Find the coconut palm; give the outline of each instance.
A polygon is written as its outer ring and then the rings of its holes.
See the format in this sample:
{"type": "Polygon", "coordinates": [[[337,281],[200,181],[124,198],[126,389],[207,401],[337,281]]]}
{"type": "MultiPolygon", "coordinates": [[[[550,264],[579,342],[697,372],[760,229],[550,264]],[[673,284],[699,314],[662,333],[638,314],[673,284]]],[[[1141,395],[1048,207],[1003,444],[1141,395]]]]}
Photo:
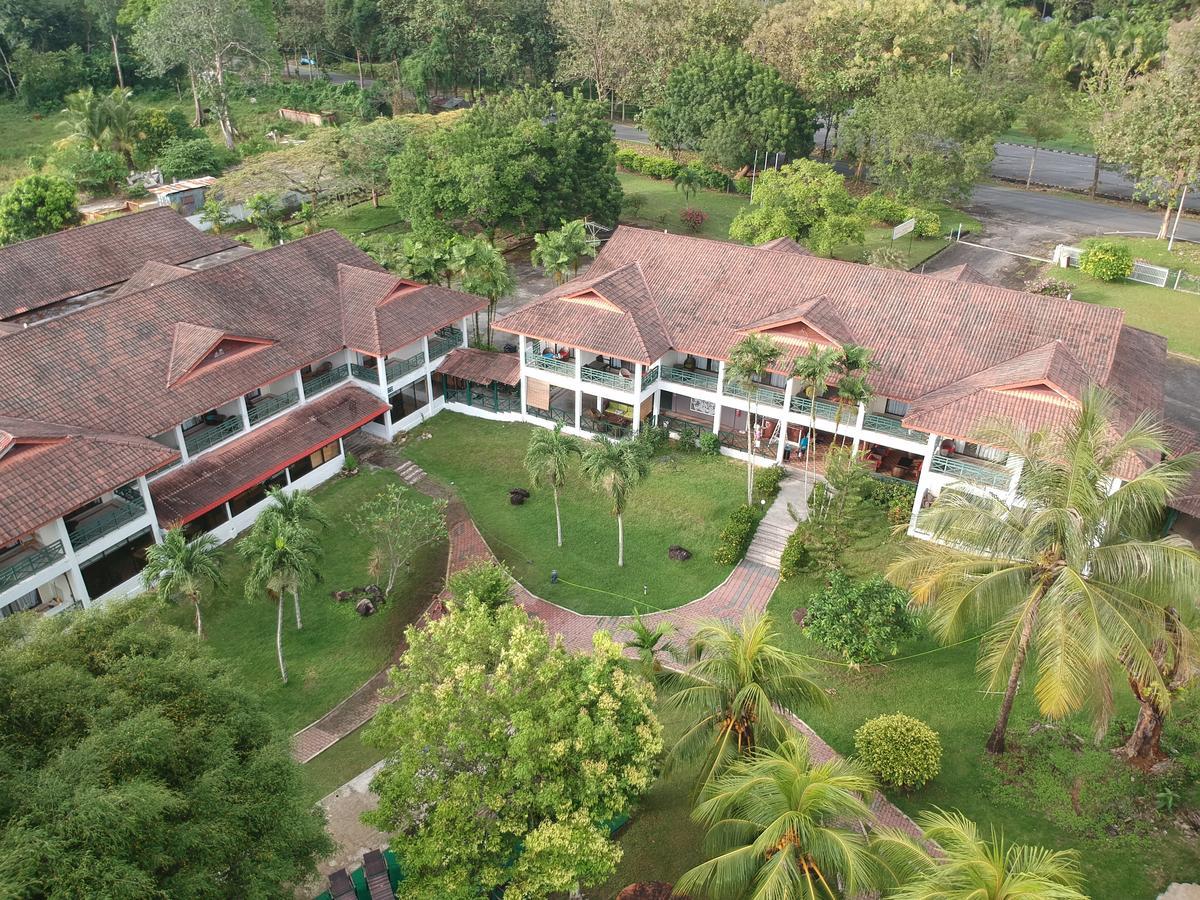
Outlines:
{"type": "Polygon", "coordinates": [[[650,463],[642,447],[632,440],[614,442],[603,436],[598,436],[583,450],[581,469],[596,490],[608,495],[612,503],[618,529],[618,566],[624,566],[624,546],[623,515],[629,494],[649,473],[650,463]]]}
{"type": "Polygon", "coordinates": [[[872,845],[895,871],[905,873],[902,886],[888,894],[889,900],[1087,900],[1076,851],[1050,851],[1040,847],[1010,844],[993,829],[989,840],[981,839],[977,825],[959,813],[935,809],[919,814],[917,821],[928,839],[936,843],[940,851],[936,859],[904,835],[890,829],[877,832],[872,845]]]}
{"type": "Polygon", "coordinates": [[[791,729],[777,709],[828,703],[823,690],[809,678],[809,669],[801,657],[778,646],[778,635],[769,616],[747,612],[739,627],[719,620],[702,625],[689,643],[688,654],[691,660],[686,670],[669,679],[676,690],[666,699],[667,707],[683,711],[691,722],[670,752],[671,760],[703,759],[698,784],[709,784],[728,764],[762,746],[771,746],[785,740],[791,729]]]}
{"type": "Polygon", "coordinates": [[[1164,628],[1164,606],[1188,604],[1200,589],[1200,556],[1188,542],[1176,536],[1158,537],[1167,500],[1187,483],[1196,458],[1190,455],[1155,463],[1134,476],[1126,468],[1136,459],[1164,459],[1167,450],[1161,430],[1145,416],[1119,428],[1110,420],[1111,400],[1099,390],[1090,389],[1071,422],[1051,432],[1025,433],[1013,427],[991,427],[979,439],[1025,460],[1014,505],[952,489],[944,490],[918,521],[934,540],[918,542],[889,569],[889,578],[912,589],[915,604],[932,608],[931,625],[941,641],[954,642],[973,618],[992,623],[981,644],[978,666],[993,690],[1003,690],[1003,701],[986,748],[1003,753],[1009,717],[1029,651],[1036,654],[1035,694],[1042,714],[1060,718],[1096,698],[1103,722],[1112,666],[1121,661],[1137,682],[1157,690],[1165,688],[1149,647],[1164,628]],[[1129,478],[1114,489],[1118,475],[1129,478]]]}
{"type": "Polygon", "coordinates": [[[812,446],[815,441],[816,399],[824,393],[835,370],[839,351],[831,347],[823,347],[813,344],[806,354],[797,358],[793,366],[792,376],[800,381],[804,393],[810,404],[810,427],[805,457],[805,497],[808,493],[809,463],[811,458],[812,446]]]}
{"type": "Polygon", "coordinates": [[[699,171],[690,166],[685,166],[680,169],[673,179],[674,188],[682,193],[686,204],[690,202],[691,197],[695,195],[701,184],[699,171]]]}
{"type": "Polygon", "coordinates": [[[747,504],[753,503],[753,425],[757,400],[757,383],[767,369],[777,362],[781,354],[781,349],[771,338],[752,332],[731,348],[725,374],[726,380],[731,380],[743,388],[747,395],[749,413],[747,421],[747,504]]]}
{"type": "Polygon", "coordinates": [[[562,432],[563,425],[559,421],[552,431],[537,428],[530,439],[525,457],[524,464],[534,487],[549,485],[552,489],[556,521],[557,546],[562,547],[562,532],[559,499],[559,489],[564,486],[572,460],[582,454],[578,440],[562,432]]]}
{"type": "MultiPolygon", "coordinates": [[[[285,491],[279,485],[268,489],[267,497],[270,503],[260,516],[273,516],[298,527],[307,528],[314,526],[326,527],[329,523],[328,518],[309,492],[304,490],[285,491]]],[[[293,594],[297,630],[302,628],[301,613],[298,592],[293,594]]]]}
{"type": "Polygon", "coordinates": [[[147,588],[152,591],[165,603],[183,598],[193,606],[197,638],[203,638],[203,631],[200,602],[203,585],[213,586],[221,583],[220,568],[217,558],[218,540],[212,534],[202,533],[190,541],[181,527],[174,527],[162,534],[162,543],[152,544],[146,549],[146,559],[142,577],[147,588]]]}
{"type": "Polygon", "coordinates": [[[130,88],[117,87],[113,89],[104,101],[108,137],[111,148],[120,154],[129,168],[133,169],[133,154],[141,129],[138,111],[131,99],[133,92],[130,88]]]}
{"type": "Polygon", "coordinates": [[[860,825],[874,819],[867,802],[876,790],[872,778],[855,763],[839,758],[813,765],[806,739],[796,734],[772,749],[760,749],[732,766],[710,786],[691,817],[709,828],[706,843],[713,857],[680,876],[674,888],[681,895],[754,900],[833,900],[862,895],[887,883],[887,874],[860,825]]]}
{"type": "Polygon", "coordinates": [[[1158,674],[1157,683],[1144,683],[1129,671],[1129,686],[1139,705],[1139,713],[1134,727],[1121,751],[1129,762],[1147,770],[1168,757],[1161,747],[1162,732],[1173,701],[1190,687],[1200,672],[1200,630],[1188,627],[1182,620],[1179,610],[1169,604],[1164,610],[1164,632],[1150,644],[1150,654],[1158,674]]]}
{"type": "MultiPolygon", "coordinates": [[[[462,287],[464,291],[482,296],[488,300],[487,313],[487,344],[492,344],[493,336],[492,327],[497,305],[499,299],[512,293],[515,289],[516,284],[510,267],[502,252],[485,238],[479,237],[476,241],[476,251],[471,257],[463,273],[462,287]]],[[[478,322],[475,330],[478,337],[478,322]]]]}
{"type": "Polygon", "coordinates": [[[867,375],[876,365],[871,359],[871,349],[852,343],[842,344],[838,353],[834,369],[840,376],[838,382],[838,407],[835,417],[835,427],[834,432],[835,442],[845,406],[849,403],[863,402],[871,396],[871,391],[865,380],[867,375]],[[844,382],[847,390],[841,390],[844,382]]]}
{"type": "Polygon", "coordinates": [[[842,377],[839,381],[837,388],[837,410],[835,414],[834,431],[834,441],[836,441],[845,408],[852,408],[857,410],[858,406],[867,403],[873,395],[873,390],[863,375],[855,374],[849,374],[842,377]]]}
{"type": "Polygon", "coordinates": [[[570,221],[564,221],[560,232],[562,236],[562,246],[571,267],[573,275],[577,275],[581,261],[585,256],[594,257],[596,253],[596,243],[588,234],[586,224],[582,218],[570,221]]]}
{"type": "Polygon", "coordinates": [[[559,231],[548,231],[534,236],[535,247],[531,252],[531,263],[542,268],[545,274],[553,278],[556,285],[564,284],[572,262],[563,232],[559,231]]]}
{"type": "Polygon", "coordinates": [[[658,658],[659,653],[674,655],[676,651],[675,647],[667,638],[674,631],[674,627],[670,621],[662,620],[654,625],[647,624],[642,618],[640,612],[635,612],[632,620],[626,627],[632,636],[622,644],[626,649],[633,650],[639,659],[644,673],[649,680],[656,682],[662,666],[658,658]]]}
{"type": "Polygon", "coordinates": [[[93,151],[102,149],[108,138],[109,124],[107,98],[96,94],[91,86],[73,92],[66,97],[66,108],[61,111],[65,117],[60,127],[68,131],[67,136],[57,143],[61,146],[78,142],[86,145],[93,151]]]}
{"type": "Polygon", "coordinates": [[[308,529],[282,517],[266,515],[260,517],[246,537],[238,543],[239,554],[251,564],[245,583],[245,596],[251,600],[265,593],[277,606],[276,639],[277,656],[283,682],[288,680],[282,641],[282,630],[284,595],[288,593],[292,595],[297,612],[297,628],[300,628],[298,594],[302,588],[320,578],[317,564],[321,550],[308,529]]]}

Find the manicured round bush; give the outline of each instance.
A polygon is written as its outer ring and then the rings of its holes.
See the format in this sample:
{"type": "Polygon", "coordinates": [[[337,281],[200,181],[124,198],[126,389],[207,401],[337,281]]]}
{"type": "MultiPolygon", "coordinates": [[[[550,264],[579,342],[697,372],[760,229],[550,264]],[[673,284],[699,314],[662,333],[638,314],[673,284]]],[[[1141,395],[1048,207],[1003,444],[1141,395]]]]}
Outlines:
{"type": "Polygon", "coordinates": [[[858,204],[858,210],[861,215],[872,222],[876,222],[894,226],[907,219],[909,215],[907,206],[879,191],[876,191],[862,198],[858,204]]]}
{"type": "Polygon", "coordinates": [[[1132,274],[1134,262],[1131,249],[1115,241],[1092,239],[1084,242],[1079,267],[1083,272],[1103,281],[1114,282],[1122,280],[1132,274]]]}
{"type": "Polygon", "coordinates": [[[908,209],[908,218],[916,218],[914,230],[918,236],[931,237],[937,237],[942,233],[941,217],[935,212],[917,207],[912,207],[908,209]]]}
{"type": "Polygon", "coordinates": [[[885,786],[907,790],[921,787],[939,774],[942,750],[938,734],[922,721],[913,717],[899,713],[890,715],[881,715],[868,720],[855,732],[855,751],[860,761],[885,786]]]}
{"type": "Polygon", "coordinates": [[[680,220],[689,231],[693,233],[698,233],[703,227],[708,218],[708,214],[702,210],[697,208],[689,207],[681,211],[680,216],[680,220]]]}

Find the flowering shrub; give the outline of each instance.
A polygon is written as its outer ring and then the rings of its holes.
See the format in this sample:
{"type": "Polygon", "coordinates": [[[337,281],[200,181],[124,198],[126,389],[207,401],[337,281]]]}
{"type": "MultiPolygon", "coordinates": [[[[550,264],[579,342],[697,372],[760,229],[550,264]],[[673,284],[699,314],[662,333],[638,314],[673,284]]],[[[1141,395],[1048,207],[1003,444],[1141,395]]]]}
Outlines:
{"type": "Polygon", "coordinates": [[[1082,271],[1102,281],[1113,282],[1123,280],[1133,272],[1133,260],[1132,251],[1126,246],[1118,242],[1098,239],[1090,239],[1084,242],[1079,266],[1082,271]]]}
{"type": "Polygon", "coordinates": [[[688,207],[681,211],[680,215],[680,219],[687,229],[693,233],[698,233],[703,227],[708,218],[708,214],[701,210],[696,208],[688,207]]]}

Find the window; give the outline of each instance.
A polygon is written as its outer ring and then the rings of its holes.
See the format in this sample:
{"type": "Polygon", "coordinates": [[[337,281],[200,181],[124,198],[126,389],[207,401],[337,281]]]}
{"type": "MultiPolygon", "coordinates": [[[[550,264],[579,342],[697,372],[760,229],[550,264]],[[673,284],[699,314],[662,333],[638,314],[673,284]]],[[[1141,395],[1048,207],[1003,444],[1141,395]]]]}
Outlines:
{"type": "Polygon", "coordinates": [[[339,440],[335,440],[329,443],[312,453],[308,458],[313,469],[336,458],[340,453],[339,440]]]}
{"type": "Polygon", "coordinates": [[[905,416],[909,410],[909,404],[888,398],[885,403],[885,413],[889,415],[901,417],[905,416]]]}
{"type": "MultiPolygon", "coordinates": [[[[393,393],[390,397],[393,421],[398,421],[427,405],[428,397],[424,379],[420,379],[393,393]]],[[[455,384],[447,379],[447,386],[453,388],[455,384]]]]}
{"type": "Polygon", "coordinates": [[[111,548],[81,565],[80,570],[89,594],[94,600],[137,575],[145,565],[145,548],[154,542],[150,528],[111,548]]]}

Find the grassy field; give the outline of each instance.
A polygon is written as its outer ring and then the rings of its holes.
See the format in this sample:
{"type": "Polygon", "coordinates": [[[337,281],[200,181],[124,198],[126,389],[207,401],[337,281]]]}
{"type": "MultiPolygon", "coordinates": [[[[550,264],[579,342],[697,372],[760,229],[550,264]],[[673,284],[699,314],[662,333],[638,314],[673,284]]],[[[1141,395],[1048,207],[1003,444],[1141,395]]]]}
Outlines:
{"type": "MultiPolygon", "coordinates": [[[[336,479],[314,491],[331,524],[321,534],[324,554],[321,565],[324,580],[302,592],[303,630],[296,632],[290,608],[285,611],[284,651],[289,673],[289,683],[281,683],[275,655],[275,610],[265,598],[246,599],[242,590],[247,566],[231,546],[224,549],[222,560],[223,584],[204,601],[203,610],[207,641],[216,654],[227,659],[284,728],[293,732],[319,717],[377,673],[391,658],[407,624],[414,620],[441,585],[445,558],[445,545],[429,549],[417,558],[382,612],[366,619],[356,615],[351,605],[335,603],[329,592],[361,586],[372,582],[366,568],[370,549],[349,525],[355,511],[397,477],[389,471],[372,471],[350,479],[336,479]]],[[[180,606],[170,612],[180,627],[191,627],[191,610],[180,606]]]]}
{"type": "Polygon", "coordinates": [[[639,608],[668,608],[696,599],[721,582],[731,569],[711,560],[718,536],[732,510],[745,500],[745,469],[726,458],[689,453],[668,453],[656,457],[650,477],[632,492],[625,514],[625,566],[618,569],[616,523],[607,500],[584,483],[576,468],[561,495],[564,547],[556,548],[553,499],[549,490],[537,489],[523,506],[511,506],[506,492],[512,487],[531,487],[522,462],[534,425],[495,423],[443,411],[419,429],[431,437],[409,441],[403,453],[460,495],[489,545],[524,585],[541,597],[586,614],[606,615],[627,614],[639,608]],[[670,545],[678,543],[692,552],[693,558],[683,563],[667,559],[670,545]],[[551,585],[550,572],[557,569],[560,583],[551,585]]]}
{"type": "MultiPolygon", "coordinates": [[[[1083,127],[1076,123],[1071,123],[1065,130],[1063,135],[1043,141],[1040,149],[1067,151],[1077,153],[1094,154],[1094,145],[1091,137],[1083,127]]],[[[996,141],[1030,146],[1034,146],[1035,140],[1026,132],[1017,127],[1013,127],[999,136],[996,141]]]]}
{"type": "Polygon", "coordinates": [[[303,765],[302,772],[310,798],[315,802],[321,799],[366,770],[383,758],[382,752],[364,744],[361,739],[365,724],[349,734],[318,756],[303,765]]]}

